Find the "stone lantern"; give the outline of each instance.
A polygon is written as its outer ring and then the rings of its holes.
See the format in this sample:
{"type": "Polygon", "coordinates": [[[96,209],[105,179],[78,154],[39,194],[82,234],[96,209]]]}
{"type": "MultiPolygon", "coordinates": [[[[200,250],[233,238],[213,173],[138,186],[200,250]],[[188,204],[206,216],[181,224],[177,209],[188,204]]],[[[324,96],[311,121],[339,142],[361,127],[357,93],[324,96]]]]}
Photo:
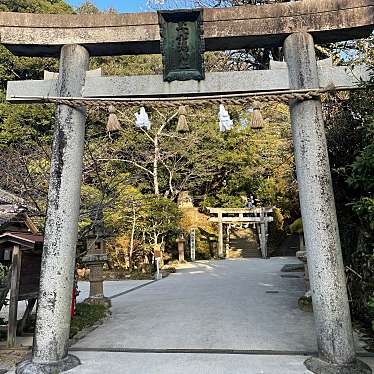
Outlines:
{"type": "Polygon", "coordinates": [[[107,262],[108,258],[105,248],[105,243],[103,231],[99,230],[91,230],[87,236],[87,254],[83,257],[82,261],[87,265],[90,270],[89,274],[90,290],[89,297],[83,302],[90,304],[99,304],[111,306],[111,302],[110,299],[104,296],[103,285],[103,265],[107,262]]]}

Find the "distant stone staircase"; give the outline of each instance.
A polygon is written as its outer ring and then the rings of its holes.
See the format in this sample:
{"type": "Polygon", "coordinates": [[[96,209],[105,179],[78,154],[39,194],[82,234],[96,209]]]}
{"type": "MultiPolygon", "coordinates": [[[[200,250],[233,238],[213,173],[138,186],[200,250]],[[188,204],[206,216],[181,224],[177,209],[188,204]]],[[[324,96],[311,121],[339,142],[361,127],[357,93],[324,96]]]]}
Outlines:
{"type": "Polygon", "coordinates": [[[228,258],[261,258],[260,248],[256,239],[255,232],[250,228],[247,229],[243,228],[238,228],[231,231],[230,240],[230,248],[228,258]]]}

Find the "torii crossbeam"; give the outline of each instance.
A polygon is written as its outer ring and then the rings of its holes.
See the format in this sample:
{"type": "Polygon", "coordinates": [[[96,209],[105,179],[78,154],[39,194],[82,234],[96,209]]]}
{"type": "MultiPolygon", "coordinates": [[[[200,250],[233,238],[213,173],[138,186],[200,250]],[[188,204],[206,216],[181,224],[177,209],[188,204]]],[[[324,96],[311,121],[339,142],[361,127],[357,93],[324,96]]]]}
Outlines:
{"type": "MultiPolygon", "coordinates": [[[[245,6],[217,9],[204,9],[204,36],[207,51],[227,50],[262,47],[281,47],[286,37],[297,32],[309,32],[317,43],[329,43],[365,37],[371,34],[374,15],[374,0],[304,0],[291,3],[283,3],[259,6],[245,6]]],[[[91,56],[95,56],[147,54],[160,53],[160,34],[157,13],[66,15],[0,13],[0,26],[1,42],[15,54],[25,56],[44,56],[59,57],[61,46],[71,44],[79,44],[85,47],[91,56]]]]}

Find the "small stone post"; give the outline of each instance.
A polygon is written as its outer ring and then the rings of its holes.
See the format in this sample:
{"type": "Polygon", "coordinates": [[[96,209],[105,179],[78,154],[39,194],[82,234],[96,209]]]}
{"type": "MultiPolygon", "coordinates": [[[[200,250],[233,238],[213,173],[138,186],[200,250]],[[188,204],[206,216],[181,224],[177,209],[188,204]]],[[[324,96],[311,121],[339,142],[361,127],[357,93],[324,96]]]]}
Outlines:
{"type": "Polygon", "coordinates": [[[230,256],[230,236],[231,224],[227,224],[226,227],[226,232],[225,249],[225,258],[229,258],[230,256]]]}
{"type": "Polygon", "coordinates": [[[265,222],[265,215],[263,210],[261,207],[260,218],[260,245],[262,258],[266,259],[267,257],[267,232],[265,222]]]}
{"type": "MultiPolygon", "coordinates": [[[[323,374],[354,374],[371,373],[370,368],[356,358],[346,286],[344,269],[331,178],[322,113],[321,101],[316,99],[301,101],[294,100],[290,104],[290,108],[300,201],[308,260],[318,346],[319,350],[319,358],[309,358],[305,363],[306,367],[314,373],[323,374]]],[[[291,89],[318,88],[319,84],[318,73],[313,38],[309,33],[295,33],[286,38],[284,45],[284,51],[288,65],[290,85],[291,89]]]]}
{"type": "MultiPolygon", "coordinates": [[[[76,108],[58,103],[56,111],[56,125],[55,125],[48,196],[48,205],[41,273],[39,300],[32,358],[19,364],[16,370],[16,374],[46,374],[59,373],[70,369],[80,364],[79,359],[72,355],[68,355],[68,345],[70,325],[70,311],[72,299],[80,201],[80,191],[86,115],[84,108],[76,108]]],[[[66,45],[61,48],[60,67],[58,82],[58,91],[60,97],[81,97],[89,62],[89,53],[85,48],[79,45],[66,45]]]]}
{"type": "Polygon", "coordinates": [[[184,263],[185,261],[185,256],[184,258],[185,252],[185,240],[183,234],[181,234],[177,239],[176,241],[178,245],[179,263],[184,263]]]}
{"type": "Polygon", "coordinates": [[[218,215],[218,256],[221,260],[224,256],[224,247],[223,230],[223,225],[222,216],[222,212],[219,212],[218,215]]]}
{"type": "Polygon", "coordinates": [[[160,280],[162,279],[162,275],[160,271],[160,259],[161,261],[160,257],[156,257],[155,261],[156,265],[156,271],[155,278],[156,280],[160,280]]]}

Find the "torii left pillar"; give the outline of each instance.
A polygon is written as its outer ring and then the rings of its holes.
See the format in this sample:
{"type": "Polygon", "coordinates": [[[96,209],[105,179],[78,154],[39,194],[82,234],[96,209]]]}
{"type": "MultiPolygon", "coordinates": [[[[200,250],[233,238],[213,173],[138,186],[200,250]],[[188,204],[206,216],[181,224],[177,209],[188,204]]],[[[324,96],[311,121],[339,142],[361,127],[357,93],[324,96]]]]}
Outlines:
{"type": "MultiPolygon", "coordinates": [[[[70,106],[59,104],[56,110],[56,120],[52,153],[51,168],[48,196],[48,204],[43,254],[36,326],[33,349],[32,358],[19,364],[16,370],[16,374],[49,374],[63,372],[81,364],[77,357],[68,354],[68,345],[70,325],[70,312],[74,274],[80,200],[80,192],[86,116],[84,108],[74,108],[70,106]]],[[[81,96],[89,63],[89,53],[85,48],[79,45],[64,45],[61,50],[58,84],[59,96],[64,97],[81,96]]]]}

